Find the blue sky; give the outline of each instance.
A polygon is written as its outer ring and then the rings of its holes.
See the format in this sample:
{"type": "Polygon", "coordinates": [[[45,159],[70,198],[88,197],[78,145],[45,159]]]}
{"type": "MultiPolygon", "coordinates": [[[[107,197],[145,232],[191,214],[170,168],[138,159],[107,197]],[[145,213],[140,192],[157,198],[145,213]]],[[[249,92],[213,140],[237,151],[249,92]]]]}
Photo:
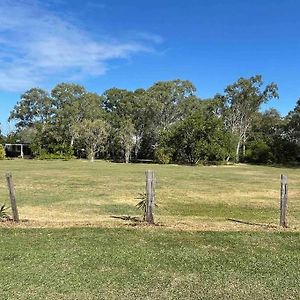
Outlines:
{"type": "Polygon", "coordinates": [[[202,98],[212,97],[238,78],[261,74],[265,83],[276,82],[279,87],[280,99],[272,101],[267,105],[277,108],[284,115],[295,106],[297,100],[300,96],[300,0],[150,0],[86,0],[0,0],[0,121],[5,131],[13,128],[6,123],[9,113],[18,100],[21,93],[32,87],[36,86],[50,90],[58,82],[74,82],[85,85],[88,90],[100,93],[111,87],[134,89],[141,87],[147,88],[158,80],[185,79],[190,80],[196,85],[198,96],[202,98]]]}

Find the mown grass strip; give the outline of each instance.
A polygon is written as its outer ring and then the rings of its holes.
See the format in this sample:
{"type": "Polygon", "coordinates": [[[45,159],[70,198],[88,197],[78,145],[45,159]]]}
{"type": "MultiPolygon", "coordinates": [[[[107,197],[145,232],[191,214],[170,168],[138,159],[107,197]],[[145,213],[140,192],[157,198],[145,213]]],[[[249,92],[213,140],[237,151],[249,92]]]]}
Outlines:
{"type": "Polygon", "coordinates": [[[68,229],[0,229],[1,266],[0,271],[1,299],[93,299],[296,299],[300,299],[300,233],[194,232],[181,232],[158,229],[128,229],[70,228],[68,229]]]}

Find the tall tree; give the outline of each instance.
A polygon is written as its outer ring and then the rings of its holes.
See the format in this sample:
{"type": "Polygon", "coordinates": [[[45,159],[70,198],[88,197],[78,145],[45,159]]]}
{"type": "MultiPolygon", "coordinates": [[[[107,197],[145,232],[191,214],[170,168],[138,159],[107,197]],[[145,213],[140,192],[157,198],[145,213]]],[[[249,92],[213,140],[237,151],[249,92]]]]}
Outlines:
{"type": "Polygon", "coordinates": [[[223,104],[223,115],[226,127],[236,136],[236,151],[235,158],[236,162],[239,162],[241,145],[243,145],[243,154],[245,157],[245,147],[249,131],[252,125],[253,118],[258,111],[261,105],[273,98],[278,98],[277,85],[273,83],[269,84],[262,90],[263,83],[261,75],[257,75],[246,79],[248,78],[242,78],[226,88],[224,95],[217,95],[216,99],[220,100],[223,104]]]}
{"type": "Polygon", "coordinates": [[[109,127],[106,121],[101,119],[93,120],[84,119],[80,122],[72,126],[72,130],[76,139],[78,139],[85,147],[86,152],[88,157],[91,161],[94,161],[95,155],[104,149],[108,137],[109,131],[109,127]]]}
{"type": "Polygon", "coordinates": [[[185,104],[190,105],[193,100],[194,102],[196,89],[192,83],[186,80],[181,80],[177,80],[169,81],[161,81],[156,83],[151,87],[147,91],[149,99],[152,103],[151,104],[155,110],[156,116],[155,121],[159,127],[163,130],[167,129],[173,124],[177,121],[182,119],[185,113],[185,104]]]}
{"type": "Polygon", "coordinates": [[[111,127],[111,132],[109,142],[111,146],[110,148],[111,152],[110,153],[115,159],[119,158],[119,154],[124,158],[125,162],[129,162],[132,148],[133,140],[135,132],[134,127],[132,122],[133,118],[134,103],[133,102],[133,93],[124,89],[112,88],[104,92],[103,97],[103,107],[107,114],[111,127]]]}
{"type": "Polygon", "coordinates": [[[56,129],[60,142],[67,144],[71,147],[73,147],[75,138],[72,130],[72,126],[81,122],[85,119],[93,120],[98,118],[102,116],[102,98],[96,94],[87,92],[84,87],[76,84],[62,83],[54,87],[51,93],[52,98],[56,109],[55,112],[55,123],[56,129]]]}
{"type": "Polygon", "coordinates": [[[53,102],[47,91],[43,90],[39,88],[32,88],[21,95],[20,101],[18,101],[14,108],[9,117],[9,121],[14,120],[16,121],[16,127],[21,129],[24,128],[31,127],[38,123],[43,124],[49,121],[49,120],[53,114],[54,110],[53,102]]]}
{"type": "Polygon", "coordinates": [[[111,89],[105,91],[103,95],[103,107],[106,112],[111,113],[116,116],[121,117],[129,118],[131,116],[133,107],[132,96],[132,92],[128,91],[129,90],[115,88],[111,88],[111,89]]]}
{"type": "Polygon", "coordinates": [[[124,161],[125,163],[129,163],[131,158],[131,153],[135,144],[134,135],[135,137],[135,129],[133,124],[130,119],[129,121],[125,119],[120,121],[118,130],[117,131],[117,137],[119,141],[124,157],[124,161]]]}
{"type": "Polygon", "coordinates": [[[156,116],[155,110],[153,108],[152,103],[149,99],[147,93],[144,89],[138,89],[133,92],[132,97],[133,106],[131,117],[132,124],[134,125],[134,153],[135,159],[137,159],[141,149],[142,143],[147,144],[151,144],[151,140],[146,138],[152,136],[155,131],[155,125],[154,121],[156,116]]]}

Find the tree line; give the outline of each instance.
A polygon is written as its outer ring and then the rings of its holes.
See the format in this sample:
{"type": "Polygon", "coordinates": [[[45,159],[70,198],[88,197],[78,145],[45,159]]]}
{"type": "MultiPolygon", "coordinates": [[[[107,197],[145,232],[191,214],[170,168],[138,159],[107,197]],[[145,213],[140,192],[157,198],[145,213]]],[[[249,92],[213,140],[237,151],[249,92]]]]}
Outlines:
{"type": "Polygon", "coordinates": [[[260,74],[249,78],[241,78],[225,88],[223,92],[210,99],[200,99],[196,94],[196,88],[190,81],[184,80],[161,81],[154,84],[148,89],[139,89],[132,91],[116,88],[108,89],[101,95],[87,91],[85,87],[72,83],[60,83],[53,88],[50,93],[40,88],[31,88],[23,94],[11,112],[9,120],[15,122],[16,130],[5,136],[1,135],[2,143],[14,143],[18,141],[29,143],[35,157],[44,158],[66,158],[74,156],[87,157],[92,160],[99,158],[128,162],[143,159],[155,160],[160,163],[183,163],[192,164],[229,161],[242,161],[260,163],[283,163],[300,161],[300,98],[297,102],[294,110],[290,111],[286,117],[281,117],[278,111],[271,109],[261,112],[261,105],[272,99],[278,98],[278,89],[275,83],[264,85],[260,74]]]}

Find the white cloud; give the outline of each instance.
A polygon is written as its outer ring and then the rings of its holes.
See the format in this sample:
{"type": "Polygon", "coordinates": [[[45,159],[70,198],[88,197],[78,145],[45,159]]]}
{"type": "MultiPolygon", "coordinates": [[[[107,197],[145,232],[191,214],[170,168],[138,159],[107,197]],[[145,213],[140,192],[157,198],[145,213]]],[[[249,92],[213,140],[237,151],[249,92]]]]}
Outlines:
{"type": "Polygon", "coordinates": [[[143,33],[125,41],[120,41],[107,37],[95,38],[77,26],[40,6],[36,0],[0,0],[0,90],[21,90],[47,82],[47,78],[55,76],[62,80],[68,80],[68,78],[98,76],[103,74],[107,71],[109,61],[116,59],[125,59],[136,53],[147,52],[154,52],[153,45],[161,41],[159,36],[143,33]]]}

